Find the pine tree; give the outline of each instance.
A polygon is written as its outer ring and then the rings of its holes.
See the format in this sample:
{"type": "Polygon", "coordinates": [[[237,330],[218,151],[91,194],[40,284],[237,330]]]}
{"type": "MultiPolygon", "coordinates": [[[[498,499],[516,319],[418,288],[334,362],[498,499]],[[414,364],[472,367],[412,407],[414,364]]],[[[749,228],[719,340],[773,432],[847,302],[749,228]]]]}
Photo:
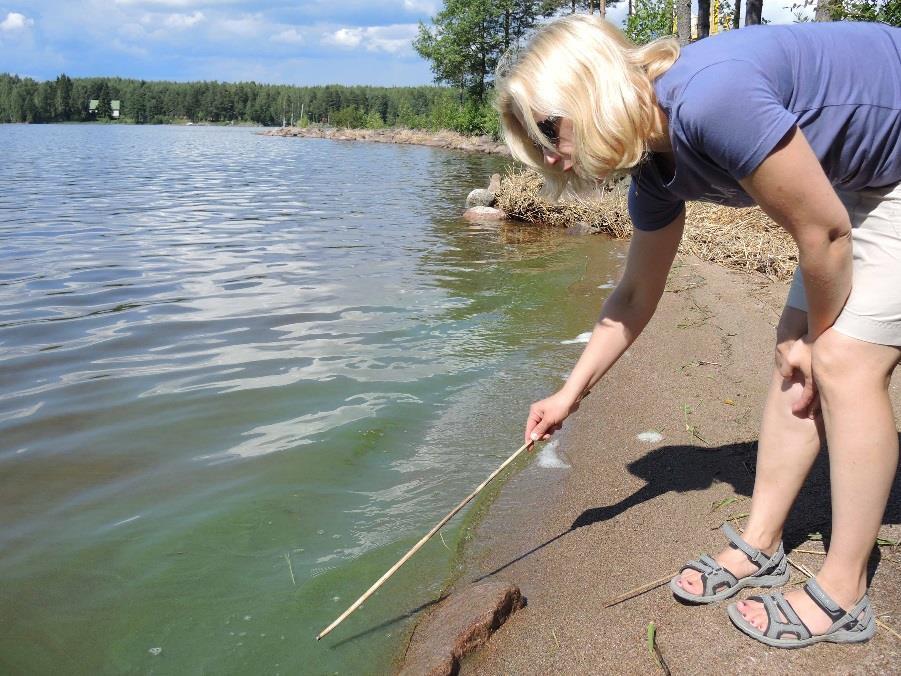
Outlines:
{"type": "Polygon", "coordinates": [[[99,119],[111,119],[112,115],[111,98],[109,86],[106,80],[104,80],[100,87],[98,98],[98,105],[96,111],[96,117],[99,119]]]}

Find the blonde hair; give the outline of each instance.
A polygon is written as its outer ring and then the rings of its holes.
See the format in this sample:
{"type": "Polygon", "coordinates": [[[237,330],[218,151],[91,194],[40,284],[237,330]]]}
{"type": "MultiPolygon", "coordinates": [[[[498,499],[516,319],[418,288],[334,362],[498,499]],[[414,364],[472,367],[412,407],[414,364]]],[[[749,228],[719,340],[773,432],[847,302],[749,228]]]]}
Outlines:
{"type": "Polygon", "coordinates": [[[542,173],[547,191],[558,196],[572,179],[569,174],[575,172],[576,189],[620,176],[641,162],[648,150],[648,140],[654,130],[656,97],[651,82],[668,70],[679,56],[679,44],[674,38],[662,38],[639,48],[611,24],[595,16],[573,14],[554,21],[539,30],[521,53],[503,60],[497,72],[495,105],[500,114],[503,136],[514,157],[542,173]],[[560,166],[546,166],[536,142],[551,151],[555,149],[537,127],[533,116],[567,118],[573,122],[573,172],[564,172],[560,166]]]}

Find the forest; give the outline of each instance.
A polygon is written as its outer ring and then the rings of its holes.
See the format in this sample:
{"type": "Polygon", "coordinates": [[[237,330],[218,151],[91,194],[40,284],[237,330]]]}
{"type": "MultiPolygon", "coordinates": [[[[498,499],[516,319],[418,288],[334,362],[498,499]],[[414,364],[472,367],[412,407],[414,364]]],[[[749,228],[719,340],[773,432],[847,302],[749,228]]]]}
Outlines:
{"type": "MultiPolygon", "coordinates": [[[[278,125],[306,125],[312,123],[354,128],[403,127],[425,129],[449,129],[466,134],[498,134],[498,119],[490,105],[494,73],[506,53],[522,44],[539,25],[552,16],[579,11],[604,14],[614,0],[446,0],[428,25],[421,23],[412,47],[430,63],[436,85],[408,87],[275,85],[252,82],[168,82],[105,77],[72,78],[63,73],[54,80],[40,81],[11,74],[0,74],[0,122],[34,123],[108,121],[142,124],[191,123],[278,125]]],[[[699,16],[691,17],[691,0],[629,0],[623,30],[636,44],[673,35],[684,45],[718,32],[767,21],[762,15],[762,0],[747,0],[733,4],[726,0],[698,0],[699,16]]],[[[901,26],[901,0],[796,0],[791,7],[798,21],[808,20],[811,10],[816,21],[845,20],[879,21],[901,26]]]]}
{"type": "Polygon", "coordinates": [[[322,123],[350,127],[371,127],[396,126],[422,128],[458,128],[466,132],[467,116],[477,118],[478,114],[459,92],[450,88],[435,86],[403,87],[344,86],[336,85],[304,87],[255,83],[145,81],[119,78],[72,78],[62,73],[54,80],[41,82],[8,74],[0,74],[0,122],[79,122],[113,119],[112,102],[120,101],[119,121],[141,124],[153,124],[179,122],[244,123],[263,125],[322,123]],[[98,101],[95,112],[88,110],[91,99],[98,101]]]}

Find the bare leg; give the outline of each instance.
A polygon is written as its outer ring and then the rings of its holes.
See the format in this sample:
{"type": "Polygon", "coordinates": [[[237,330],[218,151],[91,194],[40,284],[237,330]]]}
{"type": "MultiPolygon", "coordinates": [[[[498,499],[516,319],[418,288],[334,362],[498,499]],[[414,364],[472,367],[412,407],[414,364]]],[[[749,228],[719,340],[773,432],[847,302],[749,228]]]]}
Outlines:
{"type": "MultiPolygon", "coordinates": [[[[742,537],[751,545],[770,555],[775,551],[781,539],[784,524],[791,507],[820,449],[823,431],[821,417],[814,420],[798,417],[791,412],[792,405],[799,399],[803,385],[798,379],[784,379],[777,368],[773,374],[764,410],[758,447],[756,475],[749,520],[742,537]]],[[[786,306],[777,335],[778,346],[783,348],[806,332],[806,313],[786,306]]],[[[728,547],[713,558],[739,578],[755,573],[757,568],[741,551],[728,547]]],[[[678,583],[692,594],[700,594],[703,590],[699,572],[687,569],[678,583]]]]}
{"type": "MultiPolygon", "coordinates": [[[[820,394],[829,448],[833,514],[832,546],[816,579],[827,593],[845,609],[853,607],[866,591],[866,566],[879,530],[898,462],[898,441],[888,389],[891,374],[901,356],[899,348],[858,341],[830,329],[818,339],[814,347],[814,372],[820,394]]],[[[814,634],[825,632],[832,623],[801,589],[786,594],[786,598],[814,634]]],[[[739,602],[738,607],[747,620],[762,630],[767,626],[766,614],[760,602],[739,602]]]]}

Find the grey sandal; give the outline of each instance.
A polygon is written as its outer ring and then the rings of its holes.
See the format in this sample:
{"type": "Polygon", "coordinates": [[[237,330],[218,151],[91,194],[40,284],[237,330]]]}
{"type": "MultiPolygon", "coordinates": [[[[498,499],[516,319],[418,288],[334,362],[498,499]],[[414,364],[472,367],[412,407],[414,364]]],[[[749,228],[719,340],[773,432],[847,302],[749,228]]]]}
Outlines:
{"type": "Polygon", "coordinates": [[[785,584],[790,576],[782,542],[773,555],[769,556],[745,542],[737,532],[728,524],[723,524],[721,530],[734,547],[743,552],[759,568],[756,572],[740,579],[709,556],[705,554],[698,559],[687,562],[681,569],[679,574],[670,581],[670,589],[677,597],[695,603],[712,603],[731,597],[743,588],[750,587],[771,587],[785,584]],[[695,570],[701,574],[703,589],[701,594],[693,594],[676,584],[683,572],[688,569],[695,570]]]}
{"type": "Polygon", "coordinates": [[[867,594],[849,611],[845,611],[826,594],[814,579],[810,579],[802,588],[834,623],[823,635],[813,635],[783,595],[779,592],[761,596],[753,596],[748,599],[764,603],[768,619],[766,631],[762,631],[747,622],[734,603],[728,607],[729,617],[738,629],[749,636],[770,646],[784,648],[798,648],[820,642],[853,643],[865,641],[872,637],[876,630],[876,620],[867,594]],[[795,638],[781,638],[785,634],[794,634],[795,638]],[[780,621],[780,612],[786,618],[787,622],[780,621]]]}

